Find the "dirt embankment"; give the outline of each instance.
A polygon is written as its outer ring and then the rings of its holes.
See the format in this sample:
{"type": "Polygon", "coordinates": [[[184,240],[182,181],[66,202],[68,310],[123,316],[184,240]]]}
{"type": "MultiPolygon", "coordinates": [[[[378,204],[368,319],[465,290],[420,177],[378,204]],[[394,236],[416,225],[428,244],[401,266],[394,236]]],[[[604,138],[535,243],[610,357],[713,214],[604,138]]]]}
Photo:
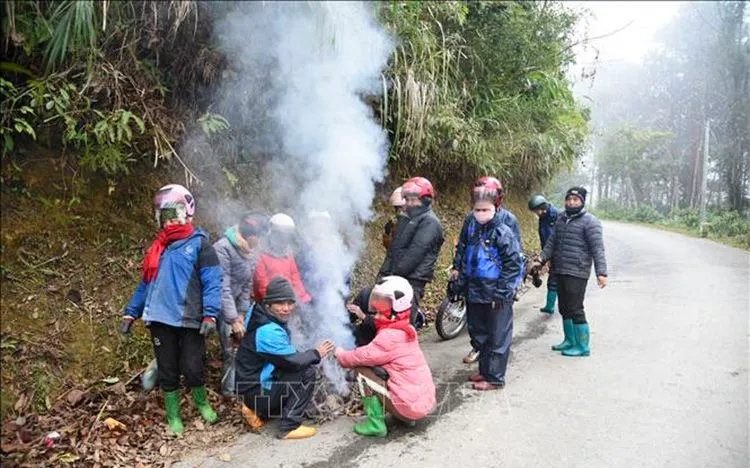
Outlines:
{"type": "MultiPolygon", "coordinates": [[[[132,337],[126,341],[116,332],[121,312],[137,282],[143,253],[154,233],[150,203],[155,189],[171,180],[165,171],[143,167],[123,182],[101,179],[85,180],[74,172],[56,155],[40,152],[23,158],[23,163],[3,165],[1,216],[2,258],[1,330],[3,451],[5,461],[38,460],[58,462],[83,456],[95,461],[110,456],[122,463],[135,460],[129,453],[151,454],[167,458],[194,441],[153,442],[151,432],[160,429],[163,414],[156,395],[143,395],[132,378],[153,356],[145,328],[138,322],[132,337]],[[105,430],[101,422],[111,415],[119,418],[131,429],[125,434],[105,430]],[[62,442],[49,450],[40,445],[43,437],[52,429],[61,432],[62,442]],[[81,453],[83,441],[90,446],[81,453]]],[[[440,300],[445,286],[455,240],[468,207],[466,192],[440,186],[435,208],[444,225],[447,235],[435,281],[426,291],[425,306],[432,310],[440,300]]],[[[376,216],[366,228],[367,244],[354,275],[355,289],[373,280],[385,254],[380,243],[382,227],[392,211],[385,201],[392,184],[385,186],[376,203],[376,216]]],[[[525,208],[525,195],[509,199],[509,207],[520,219],[526,250],[536,250],[536,222],[525,208]]],[[[213,393],[212,398],[224,419],[220,427],[198,436],[205,442],[232,435],[236,414],[213,393]]],[[[213,339],[209,347],[209,383],[218,385],[218,340],[213,339]]],[[[195,220],[215,236],[225,228],[200,222],[207,208],[201,205],[201,187],[194,190],[199,203],[195,220]]],[[[239,200],[249,208],[254,206],[251,192],[239,200]]]]}

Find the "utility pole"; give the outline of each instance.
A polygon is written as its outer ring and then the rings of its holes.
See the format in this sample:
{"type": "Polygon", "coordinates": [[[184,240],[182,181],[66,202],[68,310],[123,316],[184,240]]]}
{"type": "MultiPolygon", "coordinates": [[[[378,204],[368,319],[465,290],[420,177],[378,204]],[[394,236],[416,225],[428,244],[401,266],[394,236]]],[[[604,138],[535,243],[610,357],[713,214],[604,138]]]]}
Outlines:
{"type": "Polygon", "coordinates": [[[703,160],[702,170],[701,191],[700,223],[700,234],[703,238],[707,236],[706,215],[707,195],[707,175],[708,169],[709,147],[710,125],[710,120],[707,118],[705,125],[703,160]]]}

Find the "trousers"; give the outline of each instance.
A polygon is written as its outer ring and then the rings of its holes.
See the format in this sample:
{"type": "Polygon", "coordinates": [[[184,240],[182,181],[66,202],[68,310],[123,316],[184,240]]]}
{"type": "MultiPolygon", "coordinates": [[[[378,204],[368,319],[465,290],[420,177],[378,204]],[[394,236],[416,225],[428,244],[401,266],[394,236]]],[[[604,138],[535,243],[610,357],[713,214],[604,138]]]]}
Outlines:
{"type": "Polygon", "coordinates": [[[309,366],[298,372],[277,371],[273,374],[277,377],[273,382],[270,390],[262,389],[260,393],[243,395],[244,404],[254,410],[259,417],[265,420],[276,418],[281,418],[279,429],[283,434],[297,429],[302,423],[304,416],[304,412],[314,396],[316,377],[315,367],[309,366]]]}
{"type": "Polygon", "coordinates": [[[489,382],[495,384],[504,384],[508,360],[512,343],[513,327],[513,299],[495,302],[494,304],[467,303],[467,324],[473,348],[479,351],[479,373],[489,382]]]}
{"type": "Polygon", "coordinates": [[[205,341],[204,336],[200,334],[198,329],[175,327],[152,321],[149,327],[157,361],[159,386],[166,392],[173,391],[179,388],[181,374],[185,376],[189,388],[204,386],[204,378],[205,341]]]}
{"type": "Polygon", "coordinates": [[[563,319],[572,319],[574,324],[587,324],[584,307],[584,299],[588,280],[568,275],[557,275],[558,306],[563,319]]]}

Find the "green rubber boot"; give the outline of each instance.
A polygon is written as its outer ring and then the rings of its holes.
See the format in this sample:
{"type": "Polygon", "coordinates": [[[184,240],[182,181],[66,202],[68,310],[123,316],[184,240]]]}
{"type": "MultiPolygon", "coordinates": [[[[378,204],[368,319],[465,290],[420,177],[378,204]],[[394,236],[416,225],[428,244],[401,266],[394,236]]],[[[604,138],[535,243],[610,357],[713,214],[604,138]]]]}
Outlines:
{"type": "Polygon", "coordinates": [[[167,422],[170,431],[174,434],[181,434],[184,432],[184,428],[180,413],[180,389],[168,392],[164,392],[164,399],[166,412],[167,422]]]}
{"type": "Polygon", "coordinates": [[[218,420],[218,416],[214,410],[213,410],[208,402],[205,386],[191,388],[191,391],[195,404],[204,420],[209,424],[213,424],[218,420]]]}
{"type": "Polygon", "coordinates": [[[571,348],[575,346],[575,334],[574,327],[572,319],[563,319],[564,340],[560,344],[552,346],[552,350],[557,351],[563,351],[571,348]]]}
{"type": "Polygon", "coordinates": [[[377,395],[372,395],[361,398],[367,416],[366,420],[356,424],[354,427],[354,432],[361,436],[382,437],[387,436],[387,427],[385,423],[385,416],[383,407],[377,395]]]}
{"type": "Polygon", "coordinates": [[[590,343],[589,327],[587,323],[579,324],[574,325],[575,333],[576,345],[573,347],[563,351],[562,354],[566,356],[589,356],[590,354],[589,341],[590,343]]]}
{"type": "Polygon", "coordinates": [[[548,290],[546,300],[546,305],[542,308],[540,308],[540,312],[551,314],[555,313],[555,305],[557,297],[557,292],[548,290]]]}

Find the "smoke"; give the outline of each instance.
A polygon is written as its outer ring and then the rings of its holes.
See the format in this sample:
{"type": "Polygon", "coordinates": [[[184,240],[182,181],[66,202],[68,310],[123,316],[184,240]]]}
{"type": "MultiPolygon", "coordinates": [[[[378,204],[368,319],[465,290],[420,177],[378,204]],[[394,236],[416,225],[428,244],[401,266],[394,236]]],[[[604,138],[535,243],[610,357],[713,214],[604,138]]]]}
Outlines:
{"type": "MultiPolygon", "coordinates": [[[[341,347],[351,348],[354,344],[342,298],[348,294],[347,279],[363,246],[363,222],[370,218],[375,186],[384,177],[389,141],[363,98],[382,91],[381,71],[386,67],[393,45],[387,33],[375,20],[371,4],[344,2],[237,2],[233,10],[215,24],[220,47],[230,61],[233,71],[225,81],[216,108],[231,123],[233,133],[241,137],[243,150],[263,161],[263,186],[274,212],[283,211],[293,216],[306,245],[315,275],[314,308],[300,310],[301,324],[295,328],[294,339],[300,347],[309,348],[328,338],[341,347]],[[311,222],[308,215],[313,211],[330,213],[330,221],[311,222]]],[[[345,393],[347,387],[341,371],[333,361],[326,360],[323,370],[339,392],[345,393]]]]}

